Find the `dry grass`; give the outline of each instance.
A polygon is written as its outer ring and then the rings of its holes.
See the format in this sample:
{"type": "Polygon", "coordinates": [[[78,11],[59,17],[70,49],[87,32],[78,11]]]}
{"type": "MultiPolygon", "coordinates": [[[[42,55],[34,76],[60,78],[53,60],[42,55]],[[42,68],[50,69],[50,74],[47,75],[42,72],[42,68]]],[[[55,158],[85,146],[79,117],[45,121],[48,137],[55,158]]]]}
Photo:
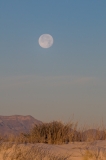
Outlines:
{"type": "MultiPolygon", "coordinates": [[[[29,136],[31,138],[31,142],[34,143],[40,143],[57,144],[62,144],[70,142],[84,142],[82,141],[89,142],[99,140],[105,140],[106,138],[106,132],[105,128],[99,127],[98,127],[95,129],[84,128],[78,129],[78,123],[73,123],[70,122],[65,124],[61,122],[54,121],[54,122],[49,123],[45,123],[41,125],[36,125],[32,130],[29,136]]],[[[26,138],[28,136],[27,134],[26,138]]]]}
{"type": "Polygon", "coordinates": [[[31,140],[33,143],[38,142],[36,143],[41,143],[56,144],[62,144],[70,142],[77,140],[78,140],[76,134],[75,134],[76,132],[77,124],[70,123],[64,124],[61,122],[54,121],[50,123],[45,123],[41,125],[36,125],[32,130],[30,134],[31,138],[31,140]]]}
{"type": "Polygon", "coordinates": [[[93,146],[95,147],[91,149],[89,148],[85,149],[85,151],[83,155],[83,160],[106,160],[106,149],[99,147],[97,147],[93,146]]]}
{"type": "Polygon", "coordinates": [[[0,144],[0,155],[2,155],[2,159],[0,160],[68,160],[71,155],[69,155],[66,153],[65,155],[61,155],[59,154],[55,155],[47,148],[41,145],[40,146],[36,144],[37,145],[25,144],[16,144],[8,142],[4,142],[0,144]]]}

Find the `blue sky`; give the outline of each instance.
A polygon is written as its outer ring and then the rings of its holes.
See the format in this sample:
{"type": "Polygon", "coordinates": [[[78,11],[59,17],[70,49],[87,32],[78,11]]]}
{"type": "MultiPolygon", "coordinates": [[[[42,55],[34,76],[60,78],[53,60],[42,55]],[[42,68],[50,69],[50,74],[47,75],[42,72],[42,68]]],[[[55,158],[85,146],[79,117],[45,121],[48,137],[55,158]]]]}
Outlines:
{"type": "Polygon", "coordinates": [[[103,118],[105,122],[106,120],[105,114],[106,110],[106,57],[106,0],[92,0],[87,1],[83,0],[63,0],[59,1],[47,0],[6,0],[0,0],[0,109],[0,115],[10,115],[14,114],[31,115],[43,121],[48,121],[60,119],[66,121],[71,118],[74,113],[75,118],[82,122],[91,123],[92,121],[95,123],[103,118]],[[38,43],[39,36],[46,33],[50,34],[54,37],[54,42],[53,46],[47,49],[41,48],[38,43]]]}

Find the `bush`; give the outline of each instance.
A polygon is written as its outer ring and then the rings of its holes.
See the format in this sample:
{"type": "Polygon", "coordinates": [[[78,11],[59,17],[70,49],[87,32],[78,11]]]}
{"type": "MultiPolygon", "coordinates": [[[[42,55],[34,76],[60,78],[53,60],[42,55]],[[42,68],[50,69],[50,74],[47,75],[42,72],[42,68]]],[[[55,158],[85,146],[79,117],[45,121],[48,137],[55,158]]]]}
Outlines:
{"type": "Polygon", "coordinates": [[[76,129],[77,125],[72,124],[74,123],[63,124],[62,122],[54,121],[50,123],[44,123],[39,125],[35,125],[35,126],[32,130],[30,134],[31,138],[31,140],[33,143],[38,142],[36,143],[41,143],[56,144],[60,144],[67,143],[71,141],[75,141],[77,137],[75,133],[76,133],[76,129]]]}

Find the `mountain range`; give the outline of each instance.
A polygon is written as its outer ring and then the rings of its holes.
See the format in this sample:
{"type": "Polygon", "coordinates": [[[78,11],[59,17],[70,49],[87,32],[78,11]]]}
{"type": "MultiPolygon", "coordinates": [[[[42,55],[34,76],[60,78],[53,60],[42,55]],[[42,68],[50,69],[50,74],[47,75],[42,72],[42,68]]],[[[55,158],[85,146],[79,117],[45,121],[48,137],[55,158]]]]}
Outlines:
{"type": "Polygon", "coordinates": [[[42,124],[42,122],[29,115],[25,116],[19,115],[13,115],[11,116],[0,116],[0,135],[4,135],[5,137],[5,135],[14,134],[16,135],[22,133],[29,133],[29,131],[33,128],[35,124],[37,125],[42,124]]]}

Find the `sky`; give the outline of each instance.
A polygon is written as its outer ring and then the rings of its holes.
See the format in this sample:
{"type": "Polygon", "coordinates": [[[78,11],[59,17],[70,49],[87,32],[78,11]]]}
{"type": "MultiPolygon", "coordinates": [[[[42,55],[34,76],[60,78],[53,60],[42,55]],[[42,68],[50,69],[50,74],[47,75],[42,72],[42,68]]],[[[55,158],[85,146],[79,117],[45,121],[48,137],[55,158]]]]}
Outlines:
{"type": "Polygon", "coordinates": [[[76,121],[89,124],[102,121],[106,122],[106,44],[106,0],[91,0],[87,1],[83,0],[63,0],[59,1],[47,0],[0,0],[0,115],[12,115],[16,114],[23,115],[31,115],[37,119],[46,122],[56,120],[69,121],[73,116],[76,121]],[[54,42],[50,48],[41,48],[38,43],[38,39],[43,34],[48,34],[52,35],[54,42]]]}

